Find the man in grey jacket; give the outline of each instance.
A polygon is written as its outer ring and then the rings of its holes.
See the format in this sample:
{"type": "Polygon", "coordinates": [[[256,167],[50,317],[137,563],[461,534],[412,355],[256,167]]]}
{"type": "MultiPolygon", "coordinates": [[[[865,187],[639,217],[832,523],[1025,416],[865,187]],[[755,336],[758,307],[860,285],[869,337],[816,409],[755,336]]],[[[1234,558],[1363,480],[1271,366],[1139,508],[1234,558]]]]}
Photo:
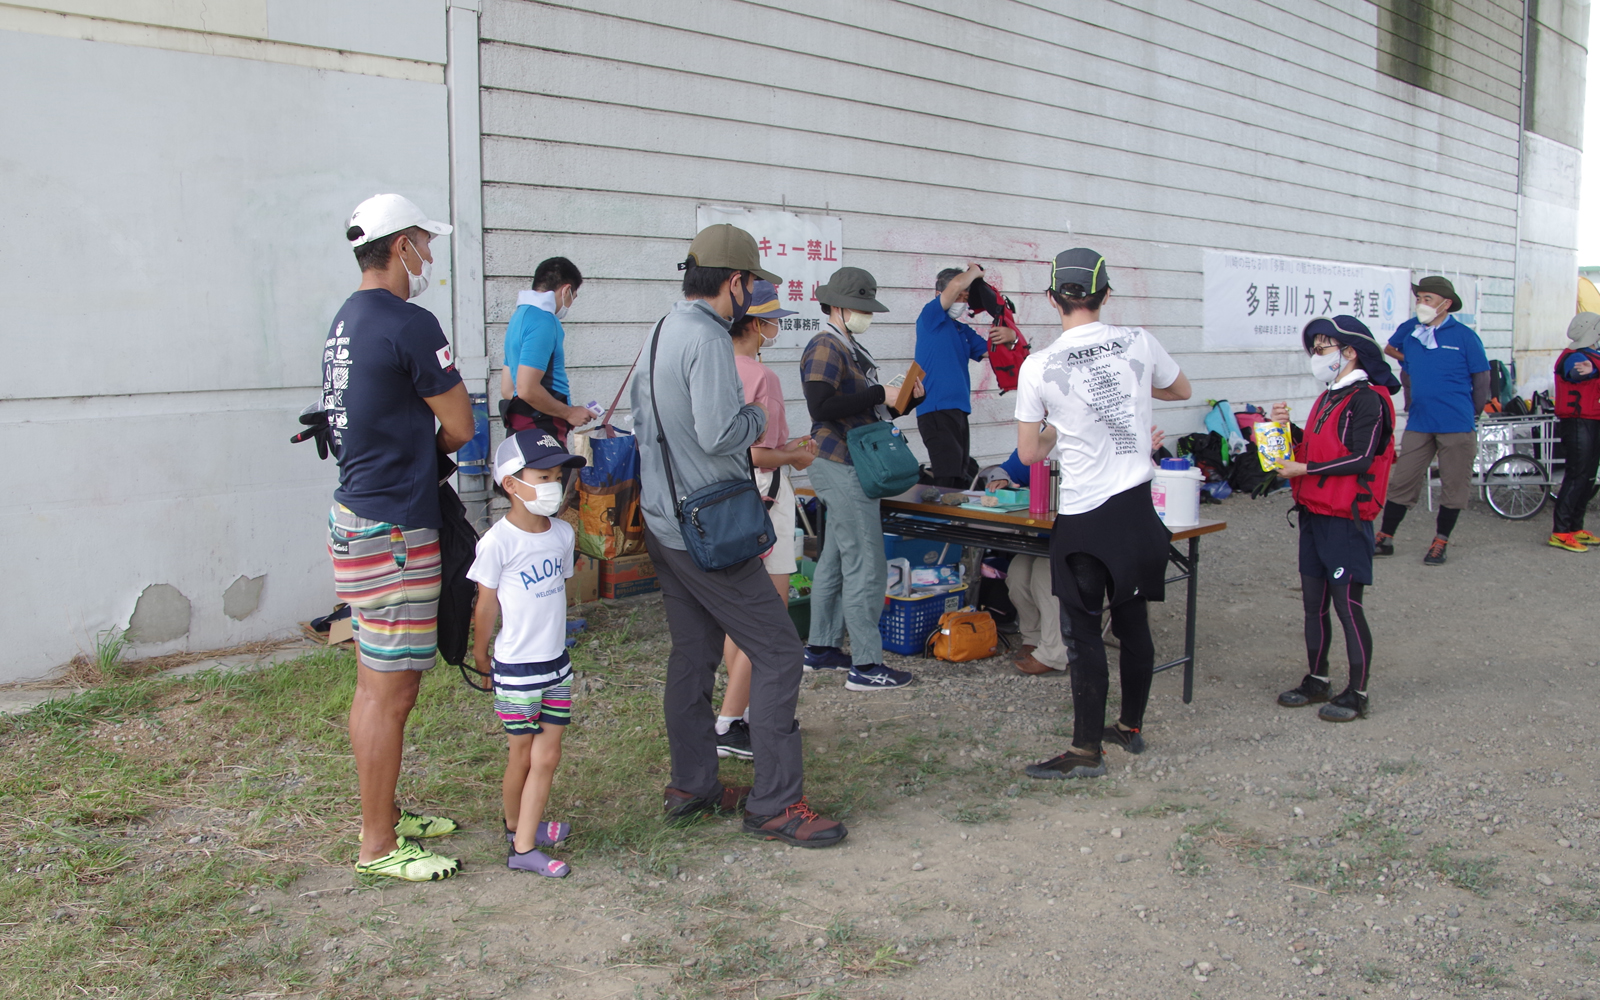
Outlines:
{"type": "Polygon", "coordinates": [[[633,381],[631,406],[641,457],[641,481],[646,545],[658,573],[672,640],[663,700],[671,758],[671,782],[663,794],[668,817],[681,820],[706,812],[731,812],[743,805],[745,832],[803,847],[830,846],[845,839],[847,828],[812,811],[803,797],[802,745],[795,713],[803,667],[803,644],[759,557],[716,573],[700,570],[687,552],[676,515],[676,501],[709,485],[750,476],[748,451],[764,430],[768,416],[759,404],[746,404],[728,330],[750,307],[756,278],[779,282],[778,276],[762,269],[755,239],[739,228],[721,223],[698,233],[683,264],[683,298],[660,324],[654,359],[648,341],[633,381]],[[712,693],[726,635],[751,657],[750,731],[755,763],[754,788],[724,787],[719,780],[712,693]],[[659,413],[679,497],[673,497],[664,469],[655,412],[659,413]]]}

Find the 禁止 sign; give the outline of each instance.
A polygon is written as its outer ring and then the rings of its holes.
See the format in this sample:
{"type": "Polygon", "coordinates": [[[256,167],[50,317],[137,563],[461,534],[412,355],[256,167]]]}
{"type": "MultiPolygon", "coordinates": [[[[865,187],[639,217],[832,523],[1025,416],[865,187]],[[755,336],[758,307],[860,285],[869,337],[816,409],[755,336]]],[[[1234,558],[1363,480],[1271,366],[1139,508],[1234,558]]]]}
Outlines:
{"type": "Polygon", "coordinates": [[[779,320],[780,333],[773,347],[801,348],[824,327],[824,318],[815,296],[818,288],[841,266],[842,222],[838,217],[807,215],[768,209],[753,210],[714,206],[698,206],[696,231],[714,224],[732,224],[750,233],[755,238],[763,267],[783,279],[777,286],[780,307],[797,313],[779,320]]]}
{"type": "Polygon", "coordinates": [[[1207,250],[1204,256],[1203,338],[1207,349],[1301,349],[1300,334],[1305,324],[1313,318],[1346,315],[1361,319],[1381,345],[1411,313],[1410,273],[1409,269],[1207,250]]]}

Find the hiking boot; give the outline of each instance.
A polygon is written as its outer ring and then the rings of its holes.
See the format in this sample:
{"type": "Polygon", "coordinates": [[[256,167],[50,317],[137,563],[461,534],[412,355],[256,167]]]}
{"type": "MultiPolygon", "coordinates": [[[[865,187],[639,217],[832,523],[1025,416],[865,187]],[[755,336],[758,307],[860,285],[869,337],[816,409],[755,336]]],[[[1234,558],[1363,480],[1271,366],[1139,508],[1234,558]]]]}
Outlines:
{"type": "Polygon", "coordinates": [[[743,719],[735,719],[730,724],[728,732],[717,737],[717,753],[720,758],[734,757],[743,760],[753,760],[753,754],[749,726],[743,719]]]}
{"type": "Polygon", "coordinates": [[[803,799],[772,816],[760,816],[746,812],[743,823],[744,831],[759,838],[769,840],[781,840],[794,846],[809,848],[826,847],[841,843],[849,833],[842,823],[822,817],[803,799]]]}
{"type": "Polygon", "coordinates": [[[1319,709],[1318,716],[1325,721],[1336,722],[1348,722],[1367,715],[1368,698],[1347,689],[1319,709]]]}
{"type": "Polygon", "coordinates": [[[1281,693],[1278,697],[1278,704],[1287,707],[1303,707],[1310,704],[1327,702],[1331,694],[1329,679],[1308,674],[1296,688],[1281,693]]]}
{"type": "Polygon", "coordinates": [[[1025,772],[1028,776],[1039,779],[1061,779],[1105,776],[1107,772],[1104,751],[1097,752],[1073,747],[1065,753],[1044,762],[1027,765],[1025,772]]]}
{"type": "Polygon", "coordinates": [[[804,649],[803,662],[803,670],[807,672],[828,669],[850,669],[852,665],[851,657],[838,647],[805,645],[804,649]]]}
{"type": "Polygon", "coordinates": [[[409,881],[431,881],[451,878],[460,872],[460,863],[457,859],[441,856],[409,842],[403,837],[398,837],[395,850],[370,862],[357,864],[355,870],[358,875],[379,875],[409,881]]]}
{"type": "Polygon", "coordinates": [[[1597,536],[1585,530],[1581,529],[1573,533],[1574,537],[1579,541],[1588,546],[1593,546],[1600,545],[1600,536],[1597,536]]]}
{"type": "Polygon", "coordinates": [[[1123,728],[1118,724],[1112,724],[1108,723],[1103,730],[1103,742],[1109,744],[1117,746],[1131,754],[1142,754],[1145,749],[1145,742],[1139,728],[1123,728]]]}
{"type": "Polygon", "coordinates": [[[663,807],[668,820],[678,820],[691,818],[703,812],[732,813],[741,808],[750,791],[748,786],[724,786],[719,798],[699,797],[671,787],[665,788],[663,807]]]}
{"type": "Polygon", "coordinates": [[[1037,646],[1032,644],[1023,644],[1012,658],[1015,662],[1028,657],[1037,649],[1037,646]]]}
{"type": "Polygon", "coordinates": [[[1547,545],[1573,552],[1587,552],[1587,546],[1577,533],[1552,533],[1547,540],[1547,545]]]}
{"type": "Polygon", "coordinates": [[[1446,548],[1448,544],[1448,539],[1440,538],[1436,536],[1431,543],[1428,551],[1423,560],[1424,565],[1443,565],[1446,561],[1446,548]]]}
{"type": "Polygon", "coordinates": [[[1389,556],[1394,554],[1394,547],[1392,541],[1393,536],[1380,532],[1375,535],[1374,554],[1378,556],[1389,556]]]}
{"type": "Polygon", "coordinates": [[[896,670],[880,664],[861,667],[853,667],[848,674],[844,687],[851,691],[875,691],[895,689],[909,685],[913,678],[909,672],[896,670]]]}

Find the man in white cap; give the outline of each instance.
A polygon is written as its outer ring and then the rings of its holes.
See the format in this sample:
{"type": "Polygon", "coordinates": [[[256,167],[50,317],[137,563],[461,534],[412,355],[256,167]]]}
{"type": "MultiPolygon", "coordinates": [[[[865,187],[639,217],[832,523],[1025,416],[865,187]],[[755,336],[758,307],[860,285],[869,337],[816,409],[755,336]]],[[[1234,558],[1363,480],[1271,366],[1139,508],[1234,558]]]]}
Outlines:
{"type": "Polygon", "coordinates": [[[361,268],[361,284],[336,314],[323,353],[323,400],[341,478],[328,524],[337,597],[350,604],[358,648],[357,685],[348,723],[361,792],[362,829],[357,871],[415,881],[445,879],[459,872],[459,862],[421,848],[415,841],[455,832],[455,821],[400,810],[395,800],[405,724],[419,690],[421,674],[436,663],[438,599],[441,587],[439,476],[441,456],[454,452],[475,434],[470,401],[438,319],[410,301],[428,286],[432,261],[430,238],[450,233],[450,225],[429,220],[415,204],[398,194],[380,194],[360,204],[349,220],[345,234],[361,268]]]}

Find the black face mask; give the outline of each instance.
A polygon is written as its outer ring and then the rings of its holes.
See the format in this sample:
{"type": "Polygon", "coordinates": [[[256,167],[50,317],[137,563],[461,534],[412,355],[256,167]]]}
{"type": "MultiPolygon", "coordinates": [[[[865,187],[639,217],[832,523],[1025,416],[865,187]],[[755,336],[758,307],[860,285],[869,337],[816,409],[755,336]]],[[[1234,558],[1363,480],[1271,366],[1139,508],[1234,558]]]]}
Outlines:
{"type": "Polygon", "coordinates": [[[752,283],[747,276],[740,280],[744,287],[743,302],[733,300],[731,322],[736,324],[747,314],[753,299],[753,292],[752,283]]]}

